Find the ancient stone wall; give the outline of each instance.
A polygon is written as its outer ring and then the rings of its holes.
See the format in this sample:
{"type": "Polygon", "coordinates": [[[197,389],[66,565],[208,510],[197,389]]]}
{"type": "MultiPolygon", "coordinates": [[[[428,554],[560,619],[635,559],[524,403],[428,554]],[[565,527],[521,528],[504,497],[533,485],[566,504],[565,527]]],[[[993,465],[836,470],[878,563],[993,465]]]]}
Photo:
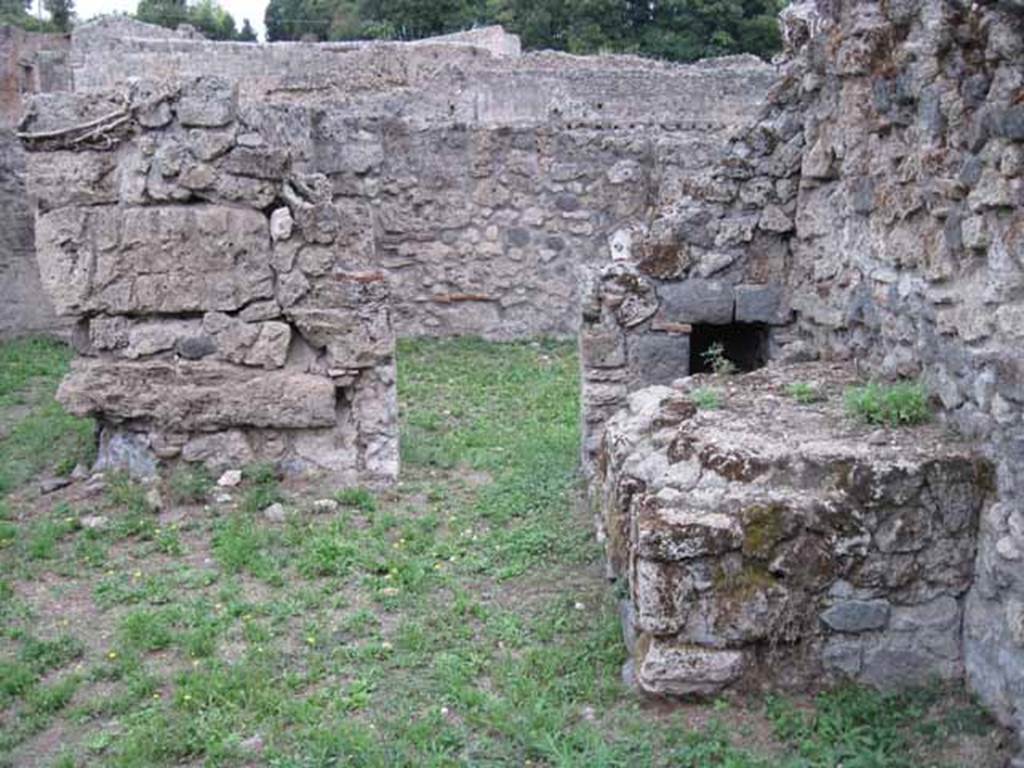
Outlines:
{"type": "Polygon", "coordinates": [[[218,75],[239,86],[240,131],[268,131],[281,139],[291,168],[326,174],[338,195],[369,206],[373,220],[376,263],[391,279],[396,331],[401,335],[478,335],[499,339],[574,334],[579,324],[580,264],[603,264],[646,214],[702,169],[717,162],[729,132],[752,119],[773,75],[772,68],[748,56],[689,66],[668,65],[626,56],[582,57],[546,53],[520,56],[516,39],[492,28],[415,44],[278,44],[263,46],[206,42],[121,19],[76,29],[72,62],[76,91],[122,87],[127,73],[172,80],[203,74],[218,75]]]}
{"type": "Polygon", "coordinates": [[[633,248],[624,262],[594,274],[581,342],[591,388],[590,401],[600,406],[589,447],[593,452],[602,420],[624,402],[628,388],[667,379],[683,370],[681,346],[690,342],[689,313],[715,310],[704,321],[719,325],[728,321],[731,289],[733,321],[740,311],[739,284],[765,284],[791,322],[769,331],[770,358],[855,360],[866,376],[921,377],[934,395],[944,421],[989,457],[996,468],[997,502],[985,508],[980,522],[976,566],[963,624],[964,659],[969,683],[1004,721],[1020,730],[1024,724],[1024,526],[1020,512],[1024,458],[1022,366],[1024,202],[1024,15],[1011,3],[965,4],[943,0],[890,3],[820,1],[794,4],[783,13],[790,56],[756,126],[734,140],[725,160],[673,201],[654,211],[633,244],[657,243],[658,249],[633,248]],[[778,248],[762,249],[745,233],[738,252],[718,256],[720,232],[746,220],[746,233],[766,229],[779,235],[778,248]],[[677,368],[635,364],[649,347],[660,345],[676,354],[677,368]],[[609,367],[628,387],[604,387],[609,367]],[[670,297],[676,292],[690,295],[682,310],[670,297]]]}
{"type": "Polygon", "coordinates": [[[57,397],[74,414],[95,416],[101,428],[99,466],[125,466],[140,475],[154,472],[159,460],[202,462],[215,469],[272,461],[287,472],[327,472],[339,483],[379,485],[395,480],[399,466],[393,335],[386,277],[371,268],[372,228],[368,210],[336,197],[326,176],[292,170],[281,137],[250,125],[241,131],[237,87],[216,77],[194,77],[182,83],[136,83],[125,93],[55,94],[37,97],[20,135],[29,151],[29,185],[38,206],[36,234],[41,279],[59,314],[78,319],[73,339],[79,354],[57,397]]]}
{"type": "Polygon", "coordinates": [[[55,315],[53,309],[40,284],[35,260],[32,205],[24,187],[24,153],[14,134],[27,95],[40,92],[71,89],[71,77],[66,57],[71,44],[66,36],[34,34],[12,27],[0,27],[0,338],[25,334],[55,332],[67,327],[55,315]]]}
{"type": "Polygon", "coordinates": [[[791,99],[804,103],[805,151],[794,254],[793,295],[798,296],[803,338],[834,356],[856,356],[881,375],[922,375],[939,400],[950,426],[983,445],[998,466],[999,501],[982,519],[976,575],[963,627],[968,679],[981,698],[1020,731],[1024,725],[1024,521],[1022,513],[1024,454],[1024,354],[1019,343],[1024,327],[1024,16],[1010,4],[964,4],[934,1],[890,6],[843,3],[817,10],[816,21],[821,30],[802,59],[791,99]]]}

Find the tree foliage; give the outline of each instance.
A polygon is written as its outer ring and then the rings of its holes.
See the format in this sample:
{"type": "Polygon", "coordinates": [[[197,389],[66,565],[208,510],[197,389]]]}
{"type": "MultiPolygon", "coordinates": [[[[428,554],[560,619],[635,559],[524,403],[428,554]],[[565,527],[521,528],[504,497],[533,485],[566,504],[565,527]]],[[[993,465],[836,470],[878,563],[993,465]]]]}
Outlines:
{"type": "Polygon", "coordinates": [[[142,21],[176,29],[179,24],[190,24],[210,40],[231,40],[254,41],[256,37],[251,25],[244,26],[241,32],[237,29],[234,17],[214,0],[198,0],[193,3],[188,3],[184,0],[139,0],[135,17],[142,21]]]}
{"type": "Polygon", "coordinates": [[[33,32],[69,32],[74,18],[74,5],[73,0],[43,0],[43,6],[49,15],[49,19],[39,19],[31,13],[32,0],[0,0],[0,25],[16,26],[33,32]]]}
{"type": "Polygon", "coordinates": [[[555,49],[576,53],[625,52],[680,61],[746,51],[767,58],[780,48],[776,17],[786,0],[270,0],[265,17],[269,40],[293,40],[308,36],[325,39],[380,38],[410,40],[466,29],[482,24],[501,23],[510,31],[520,35],[527,49],[555,49]]]}

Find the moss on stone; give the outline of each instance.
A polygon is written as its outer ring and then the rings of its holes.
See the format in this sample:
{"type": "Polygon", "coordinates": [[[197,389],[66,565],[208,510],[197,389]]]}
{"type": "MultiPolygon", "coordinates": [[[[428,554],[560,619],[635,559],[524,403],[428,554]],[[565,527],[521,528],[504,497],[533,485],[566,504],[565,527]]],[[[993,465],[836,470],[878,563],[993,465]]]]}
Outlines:
{"type": "Polygon", "coordinates": [[[782,538],[784,534],[784,516],[788,509],[782,504],[754,505],[743,512],[743,540],[742,551],[745,556],[760,559],[768,559],[774,547],[782,538]]]}

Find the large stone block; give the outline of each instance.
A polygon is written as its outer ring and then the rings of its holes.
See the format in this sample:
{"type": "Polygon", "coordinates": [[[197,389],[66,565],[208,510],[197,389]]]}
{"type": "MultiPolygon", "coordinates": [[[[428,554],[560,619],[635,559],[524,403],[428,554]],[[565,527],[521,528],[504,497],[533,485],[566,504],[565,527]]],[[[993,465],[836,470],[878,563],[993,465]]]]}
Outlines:
{"type": "Polygon", "coordinates": [[[690,375],[690,339],[688,334],[662,333],[650,333],[631,335],[628,340],[629,367],[634,380],[642,382],[646,385],[666,385],[677,379],[690,375]]]}
{"type": "Polygon", "coordinates": [[[336,419],[336,391],[331,379],[290,371],[256,371],[220,362],[169,360],[120,362],[101,359],[79,359],[74,362],[71,373],[60,386],[57,399],[72,413],[81,416],[100,416],[107,421],[141,423],[172,431],[198,432],[250,426],[293,429],[334,426],[336,419]]]}
{"type": "Polygon", "coordinates": [[[661,301],[661,314],[667,322],[681,323],[727,324],[733,322],[735,298],[732,286],[718,281],[695,279],[662,284],[658,289],[658,295],[661,301]]]}
{"type": "Polygon", "coordinates": [[[163,314],[214,310],[233,311],[252,301],[273,296],[274,278],[271,268],[268,219],[259,211],[212,205],[181,206],[64,208],[41,214],[37,222],[37,250],[42,281],[60,314],[163,314]]]}

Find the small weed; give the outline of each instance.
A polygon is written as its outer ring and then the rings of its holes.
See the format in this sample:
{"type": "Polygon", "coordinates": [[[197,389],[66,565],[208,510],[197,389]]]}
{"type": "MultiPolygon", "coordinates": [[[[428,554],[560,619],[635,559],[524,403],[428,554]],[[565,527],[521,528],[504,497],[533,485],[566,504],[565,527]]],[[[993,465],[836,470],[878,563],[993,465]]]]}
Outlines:
{"type": "Polygon", "coordinates": [[[807,382],[792,382],[786,388],[786,394],[792,399],[801,404],[806,405],[825,400],[823,393],[815,386],[807,382]]]}
{"type": "Polygon", "coordinates": [[[705,364],[709,366],[714,373],[720,375],[731,375],[737,372],[737,367],[735,363],[726,356],[724,345],[720,342],[716,342],[712,344],[700,355],[705,364]]]}
{"type": "Polygon", "coordinates": [[[120,631],[122,641],[127,648],[138,651],[151,652],[169,647],[175,639],[174,625],[177,613],[171,609],[141,609],[130,612],[122,619],[120,631]]]}
{"type": "Polygon", "coordinates": [[[845,403],[847,411],[852,415],[869,424],[893,427],[910,426],[927,422],[931,416],[927,391],[921,383],[904,382],[888,386],[872,383],[863,386],[848,389],[845,394],[845,403]]]}
{"type": "Polygon", "coordinates": [[[186,467],[180,467],[176,469],[169,479],[170,499],[177,504],[199,504],[205,500],[213,483],[208,471],[202,464],[186,467]]]}
{"type": "Polygon", "coordinates": [[[353,488],[339,491],[334,498],[343,506],[356,508],[366,513],[374,513],[377,509],[377,505],[375,497],[367,490],[360,488],[353,488]]]}
{"type": "Polygon", "coordinates": [[[715,410],[721,408],[721,399],[719,393],[714,390],[706,388],[697,388],[691,394],[691,398],[698,409],[705,410],[715,410]]]}
{"type": "Polygon", "coordinates": [[[257,464],[247,467],[243,472],[243,476],[248,484],[241,505],[242,510],[249,514],[255,514],[274,504],[284,500],[280,491],[278,473],[272,464],[257,464]]]}
{"type": "Polygon", "coordinates": [[[114,507],[131,515],[145,515],[151,511],[146,498],[146,491],[144,487],[133,479],[126,471],[114,471],[109,475],[106,492],[108,501],[114,507]]]}

